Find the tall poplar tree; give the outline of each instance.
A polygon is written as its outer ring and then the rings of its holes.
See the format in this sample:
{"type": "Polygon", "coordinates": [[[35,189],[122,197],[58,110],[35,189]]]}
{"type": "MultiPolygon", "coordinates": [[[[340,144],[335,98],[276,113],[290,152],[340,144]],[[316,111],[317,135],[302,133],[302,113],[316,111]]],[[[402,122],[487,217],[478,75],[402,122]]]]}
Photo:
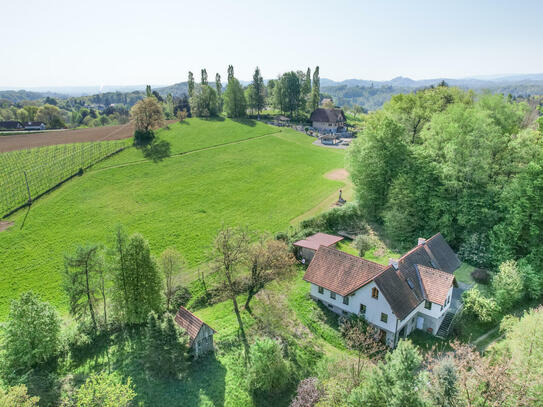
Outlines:
{"type": "Polygon", "coordinates": [[[253,78],[252,86],[249,95],[249,103],[251,108],[257,111],[259,117],[261,111],[265,106],[265,88],[263,79],[261,75],[259,67],[256,67],[253,78]]]}
{"type": "Polygon", "coordinates": [[[219,73],[216,73],[215,79],[215,83],[217,94],[217,100],[218,114],[222,113],[223,107],[222,88],[221,77],[219,73]]]}
{"type": "Polygon", "coordinates": [[[234,69],[232,65],[229,65],[228,68],[228,82],[232,79],[234,78],[234,69]]]}
{"type": "Polygon", "coordinates": [[[193,96],[194,92],[194,77],[193,73],[189,71],[188,76],[188,93],[190,99],[193,96]]]}
{"type": "Polygon", "coordinates": [[[201,70],[201,86],[208,85],[208,77],[206,69],[205,68],[201,70]]]}
{"type": "Polygon", "coordinates": [[[311,92],[311,96],[309,102],[309,109],[311,112],[315,110],[319,105],[320,101],[320,86],[319,67],[317,66],[314,71],[313,76],[313,87],[311,92]]]}

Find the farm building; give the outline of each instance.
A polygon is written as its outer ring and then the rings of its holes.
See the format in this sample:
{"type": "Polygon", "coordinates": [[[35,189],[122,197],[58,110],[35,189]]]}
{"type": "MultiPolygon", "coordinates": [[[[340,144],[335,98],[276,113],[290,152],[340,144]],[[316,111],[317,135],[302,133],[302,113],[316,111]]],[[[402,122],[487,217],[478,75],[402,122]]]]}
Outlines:
{"type": "Polygon", "coordinates": [[[3,130],[22,130],[24,129],[24,125],[19,121],[13,121],[15,120],[11,121],[0,121],[0,129],[3,130]]]}
{"type": "Polygon", "coordinates": [[[357,315],[366,319],[375,329],[381,340],[391,347],[395,347],[400,338],[405,338],[416,329],[423,330],[434,335],[445,336],[448,330],[456,309],[451,308],[454,280],[453,272],[461,265],[459,260],[442,235],[439,233],[429,239],[419,239],[418,245],[397,260],[393,260],[386,266],[324,246],[319,247],[303,278],[311,283],[310,294],[313,299],[322,302],[331,310],[341,315],[357,315]]]}
{"type": "Polygon", "coordinates": [[[337,132],[341,132],[345,130],[346,119],[343,110],[339,109],[332,109],[318,108],[314,111],[313,111],[310,117],[310,121],[312,122],[312,127],[320,131],[333,133],[337,132]]]}
{"type": "Polygon", "coordinates": [[[214,350],[213,340],[213,336],[216,331],[210,327],[192,313],[185,308],[181,306],[175,317],[175,322],[186,331],[190,339],[189,345],[195,358],[205,354],[214,350]]]}
{"type": "Polygon", "coordinates": [[[336,236],[323,233],[317,233],[311,236],[310,236],[305,239],[297,241],[293,245],[297,248],[298,256],[302,258],[304,262],[310,262],[320,246],[329,247],[333,246],[339,241],[343,240],[343,237],[336,236]]]}
{"type": "Polygon", "coordinates": [[[25,122],[25,124],[24,126],[25,130],[45,130],[46,128],[46,127],[45,123],[37,121],[32,121],[34,122],[25,122]]]}

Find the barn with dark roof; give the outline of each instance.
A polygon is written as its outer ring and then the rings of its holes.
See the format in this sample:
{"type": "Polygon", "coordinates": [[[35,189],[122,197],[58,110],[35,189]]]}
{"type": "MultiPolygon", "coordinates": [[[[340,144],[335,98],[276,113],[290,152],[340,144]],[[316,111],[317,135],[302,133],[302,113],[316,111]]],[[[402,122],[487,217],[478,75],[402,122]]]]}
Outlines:
{"type": "Polygon", "coordinates": [[[450,320],[452,292],[455,281],[453,273],[460,265],[459,259],[440,233],[428,239],[419,239],[418,245],[398,259],[391,259],[387,267],[343,252],[327,246],[319,246],[304,276],[304,280],[311,283],[310,294],[312,298],[323,303],[336,313],[347,316],[353,314],[364,317],[374,327],[378,333],[389,346],[394,347],[399,339],[408,335],[416,329],[420,329],[435,335],[450,320]]]}

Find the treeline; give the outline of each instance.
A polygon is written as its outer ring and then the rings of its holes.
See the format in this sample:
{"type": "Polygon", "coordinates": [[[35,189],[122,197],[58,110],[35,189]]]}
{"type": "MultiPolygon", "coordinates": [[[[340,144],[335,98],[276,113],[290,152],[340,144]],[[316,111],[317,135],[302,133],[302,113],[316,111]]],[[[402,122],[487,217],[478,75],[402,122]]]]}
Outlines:
{"type": "Polygon", "coordinates": [[[501,95],[478,95],[445,85],[411,94],[396,95],[380,111],[367,116],[362,133],[348,152],[348,162],[361,210],[367,219],[382,223],[388,236],[407,247],[419,236],[430,236],[439,231],[459,252],[463,259],[476,266],[494,267],[507,260],[524,258],[538,271],[543,265],[543,250],[538,242],[543,228],[543,189],[538,187],[543,177],[543,161],[540,122],[522,124],[528,109],[527,103],[518,103],[501,95]]]}
{"type": "Polygon", "coordinates": [[[310,67],[306,72],[298,71],[291,71],[279,76],[277,80],[270,80],[265,84],[259,68],[255,69],[252,81],[245,89],[234,75],[234,67],[229,64],[226,88],[223,93],[221,77],[217,72],[213,86],[209,84],[206,68],[201,70],[201,79],[199,84],[195,84],[194,73],[188,72],[188,93],[192,115],[199,117],[209,117],[216,116],[224,112],[228,117],[241,118],[247,115],[248,110],[259,115],[265,108],[273,108],[292,117],[302,117],[306,119],[308,114],[318,107],[320,100],[320,86],[319,67],[316,67],[312,77],[310,67]]]}

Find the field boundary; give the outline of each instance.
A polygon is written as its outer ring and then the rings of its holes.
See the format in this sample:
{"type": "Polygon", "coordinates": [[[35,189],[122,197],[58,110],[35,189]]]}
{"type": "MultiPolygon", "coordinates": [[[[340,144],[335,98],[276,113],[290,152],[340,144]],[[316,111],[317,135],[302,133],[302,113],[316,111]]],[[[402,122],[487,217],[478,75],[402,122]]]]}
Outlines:
{"type": "MultiPolygon", "coordinates": [[[[282,132],[281,130],[275,132],[240,140],[224,143],[202,148],[190,150],[183,152],[172,154],[165,159],[176,157],[208,150],[214,149],[226,146],[251,141],[262,138],[275,135],[282,132]]],[[[151,162],[149,159],[142,158],[142,159],[114,165],[91,170],[93,172],[97,172],[117,168],[151,162]]]]}

